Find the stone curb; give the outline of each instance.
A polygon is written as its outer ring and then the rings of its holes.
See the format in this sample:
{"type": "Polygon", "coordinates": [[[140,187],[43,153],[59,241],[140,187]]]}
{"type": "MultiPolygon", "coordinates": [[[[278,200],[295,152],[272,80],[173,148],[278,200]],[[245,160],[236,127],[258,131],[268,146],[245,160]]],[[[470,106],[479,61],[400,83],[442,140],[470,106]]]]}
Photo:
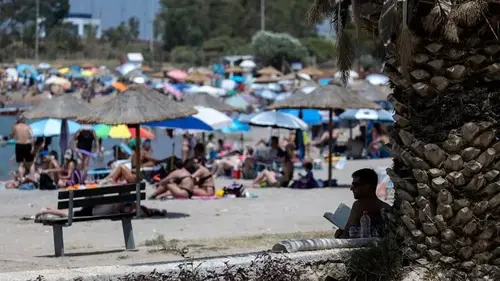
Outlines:
{"type": "MultiPolygon", "coordinates": [[[[126,265],[104,266],[68,269],[52,269],[29,271],[12,272],[0,273],[0,280],[19,281],[33,280],[39,276],[43,276],[46,281],[72,281],[76,278],[81,278],[81,281],[114,280],[129,274],[148,274],[154,271],[166,273],[178,271],[178,266],[184,263],[181,260],[175,262],[155,263],[136,265],[126,265]]],[[[311,266],[328,262],[337,262],[341,263],[341,254],[352,249],[333,249],[331,250],[315,251],[284,254],[279,254],[269,253],[274,257],[288,257],[293,261],[306,263],[311,266]]],[[[207,270],[218,271],[224,268],[225,262],[229,262],[229,264],[244,267],[248,266],[257,256],[256,252],[252,254],[248,254],[218,258],[198,259],[193,260],[194,267],[200,265],[200,270],[207,270]]]]}

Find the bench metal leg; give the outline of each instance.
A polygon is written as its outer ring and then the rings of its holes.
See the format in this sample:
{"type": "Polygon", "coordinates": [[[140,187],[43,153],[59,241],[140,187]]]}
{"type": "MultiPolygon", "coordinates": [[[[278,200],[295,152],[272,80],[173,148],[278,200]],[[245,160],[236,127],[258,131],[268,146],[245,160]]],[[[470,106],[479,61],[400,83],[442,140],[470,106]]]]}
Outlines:
{"type": "Polygon", "coordinates": [[[63,227],[60,225],[54,225],[53,228],[54,248],[55,252],[55,256],[58,257],[64,256],[64,251],[63,232],[63,227]]]}
{"type": "Polygon", "coordinates": [[[123,218],[122,221],[122,225],[125,243],[125,248],[128,250],[135,250],[135,244],[133,232],[132,223],[130,218],[123,218]]]}

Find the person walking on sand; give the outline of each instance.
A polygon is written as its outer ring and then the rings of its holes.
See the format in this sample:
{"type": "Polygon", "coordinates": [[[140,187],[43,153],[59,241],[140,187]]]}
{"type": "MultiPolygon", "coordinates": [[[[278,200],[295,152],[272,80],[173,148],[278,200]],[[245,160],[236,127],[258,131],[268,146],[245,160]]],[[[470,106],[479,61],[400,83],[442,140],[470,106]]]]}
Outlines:
{"type": "Polygon", "coordinates": [[[14,138],[16,143],[15,146],[15,155],[16,161],[18,165],[18,171],[20,175],[25,175],[25,174],[34,170],[33,164],[34,158],[34,138],[33,133],[29,125],[27,124],[22,116],[19,116],[13,126],[10,138],[14,138]]]}

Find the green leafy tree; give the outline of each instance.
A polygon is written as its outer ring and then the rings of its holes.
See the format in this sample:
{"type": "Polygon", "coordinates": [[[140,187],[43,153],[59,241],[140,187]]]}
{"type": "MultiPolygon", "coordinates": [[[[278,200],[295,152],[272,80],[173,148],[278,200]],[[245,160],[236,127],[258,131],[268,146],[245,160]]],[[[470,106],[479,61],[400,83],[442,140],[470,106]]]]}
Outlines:
{"type": "Polygon", "coordinates": [[[285,62],[295,62],[304,60],[307,56],[307,48],[302,45],[299,40],[286,33],[275,33],[263,31],[259,31],[252,39],[252,47],[255,55],[266,65],[272,65],[280,69],[285,62]]]}
{"type": "MultiPolygon", "coordinates": [[[[181,1],[173,0],[161,0],[162,7],[158,16],[161,20],[163,27],[164,48],[168,51],[177,46],[201,46],[203,41],[223,36],[243,38],[248,41],[260,28],[260,1],[240,0],[185,0],[181,1]]],[[[301,0],[274,0],[266,2],[266,29],[277,32],[285,32],[297,37],[310,36],[316,32],[314,26],[308,25],[303,19],[307,11],[307,1],[301,0]]]]}
{"type": "Polygon", "coordinates": [[[300,40],[305,47],[307,48],[309,56],[316,58],[316,63],[321,63],[325,62],[329,60],[336,55],[336,47],[333,40],[327,38],[317,37],[307,37],[309,38],[304,38],[300,40]]]}
{"type": "MultiPolygon", "coordinates": [[[[35,0],[4,0],[0,2],[1,7],[0,11],[0,22],[2,22],[2,28],[9,30],[15,29],[29,22],[34,22],[36,17],[36,4],[35,0]]],[[[69,0],[44,0],[39,2],[39,17],[44,19],[42,26],[47,32],[52,28],[60,24],[67,17],[69,10],[69,0]]]]}
{"type": "Polygon", "coordinates": [[[139,36],[140,30],[140,23],[138,18],[136,17],[132,17],[128,19],[128,32],[130,39],[137,40],[139,36]]]}
{"type": "Polygon", "coordinates": [[[200,64],[201,60],[199,53],[195,48],[184,46],[178,46],[173,49],[170,53],[170,60],[175,63],[182,63],[190,65],[195,65],[200,64]]]}

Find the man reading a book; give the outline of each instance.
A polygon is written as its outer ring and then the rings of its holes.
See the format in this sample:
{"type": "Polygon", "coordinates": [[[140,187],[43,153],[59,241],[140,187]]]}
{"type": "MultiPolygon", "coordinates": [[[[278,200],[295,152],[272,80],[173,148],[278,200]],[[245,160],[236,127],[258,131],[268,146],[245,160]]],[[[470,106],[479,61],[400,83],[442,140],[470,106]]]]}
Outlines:
{"type": "Polygon", "coordinates": [[[378,183],[378,175],[373,169],[360,169],[352,174],[352,181],[351,190],[356,200],[352,206],[349,218],[344,229],[338,229],[335,234],[335,238],[349,238],[349,229],[352,227],[360,227],[360,220],[366,210],[371,220],[371,229],[380,229],[383,223],[382,212],[383,209],[391,209],[390,205],[380,200],[376,195],[376,190],[378,183]]]}

